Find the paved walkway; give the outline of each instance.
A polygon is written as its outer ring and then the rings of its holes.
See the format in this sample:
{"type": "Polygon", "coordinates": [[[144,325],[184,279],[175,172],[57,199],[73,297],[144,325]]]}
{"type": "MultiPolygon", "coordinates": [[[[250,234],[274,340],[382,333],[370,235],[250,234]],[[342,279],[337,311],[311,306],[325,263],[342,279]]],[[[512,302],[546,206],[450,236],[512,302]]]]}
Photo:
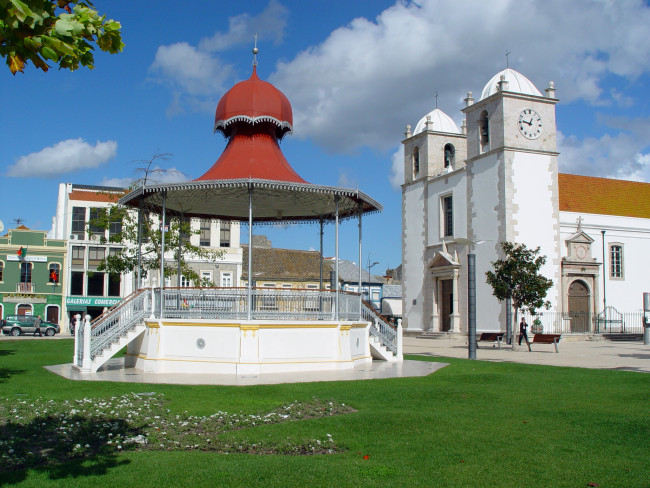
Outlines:
{"type": "MultiPolygon", "coordinates": [[[[531,345],[532,352],[524,345],[513,350],[508,346],[502,346],[501,350],[489,343],[480,343],[477,352],[477,360],[510,362],[534,364],[602,369],[613,369],[646,372],[650,372],[650,345],[644,345],[643,341],[620,341],[598,340],[591,341],[564,339],[558,345],[559,353],[555,353],[554,345],[538,344],[531,345]]],[[[435,339],[424,339],[413,337],[405,337],[403,343],[404,354],[419,354],[439,357],[468,358],[468,349],[467,342],[463,340],[435,339]]]]}

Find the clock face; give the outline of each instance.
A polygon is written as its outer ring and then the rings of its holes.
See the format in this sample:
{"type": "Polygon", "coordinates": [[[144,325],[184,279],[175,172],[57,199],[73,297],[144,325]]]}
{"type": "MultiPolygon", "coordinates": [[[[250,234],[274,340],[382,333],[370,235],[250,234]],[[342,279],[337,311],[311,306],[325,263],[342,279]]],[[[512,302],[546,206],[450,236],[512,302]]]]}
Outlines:
{"type": "Polygon", "coordinates": [[[519,130],[524,137],[528,139],[537,139],[541,135],[542,129],[542,121],[540,115],[531,109],[524,109],[519,116],[518,124],[519,130]]]}

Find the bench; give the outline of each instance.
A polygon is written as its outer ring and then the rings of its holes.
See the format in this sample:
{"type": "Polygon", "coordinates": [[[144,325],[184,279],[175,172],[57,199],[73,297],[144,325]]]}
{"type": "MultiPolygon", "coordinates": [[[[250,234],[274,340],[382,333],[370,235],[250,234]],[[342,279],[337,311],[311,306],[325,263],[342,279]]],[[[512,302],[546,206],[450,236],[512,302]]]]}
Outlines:
{"type": "Polygon", "coordinates": [[[477,341],[477,347],[479,349],[478,342],[497,342],[499,350],[501,349],[501,344],[503,339],[504,333],[502,332],[483,332],[480,336],[477,341]]]}
{"type": "Polygon", "coordinates": [[[555,347],[556,353],[558,353],[558,344],[561,338],[561,334],[534,334],[532,342],[527,342],[528,348],[532,353],[531,344],[553,344],[555,347]]]}

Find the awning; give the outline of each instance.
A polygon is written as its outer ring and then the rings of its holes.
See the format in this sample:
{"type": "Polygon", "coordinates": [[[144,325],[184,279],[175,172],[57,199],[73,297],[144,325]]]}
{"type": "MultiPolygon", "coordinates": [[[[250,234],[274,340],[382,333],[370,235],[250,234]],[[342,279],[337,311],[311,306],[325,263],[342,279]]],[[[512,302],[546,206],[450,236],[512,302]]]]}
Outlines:
{"type": "Polygon", "coordinates": [[[382,301],[381,315],[387,316],[402,317],[402,298],[384,298],[382,301]]]}

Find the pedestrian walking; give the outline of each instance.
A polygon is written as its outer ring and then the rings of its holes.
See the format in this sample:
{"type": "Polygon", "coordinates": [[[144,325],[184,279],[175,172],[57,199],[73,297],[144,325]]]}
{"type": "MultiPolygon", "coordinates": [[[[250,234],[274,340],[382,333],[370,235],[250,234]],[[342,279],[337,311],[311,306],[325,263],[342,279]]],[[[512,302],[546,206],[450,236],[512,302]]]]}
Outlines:
{"type": "Polygon", "coordinates": [[[526,322],[525,318],[522,317],[522,319],[519,325],[520,329],[520,333],[518,343],[520,346],[522,342],[522,338],[525,339],[525,340],[528,345],[529,341],[527,335],[527,329],[528,325],[526,322]]]}
{"type": "Polygon", "coordinates": [[[37,336],[42,337],[41,330],[41,325],[42,321],[40,316],[37,316],[34,322],[35,332],[34,331],[34,336],[39,335],[37,336]]]}

